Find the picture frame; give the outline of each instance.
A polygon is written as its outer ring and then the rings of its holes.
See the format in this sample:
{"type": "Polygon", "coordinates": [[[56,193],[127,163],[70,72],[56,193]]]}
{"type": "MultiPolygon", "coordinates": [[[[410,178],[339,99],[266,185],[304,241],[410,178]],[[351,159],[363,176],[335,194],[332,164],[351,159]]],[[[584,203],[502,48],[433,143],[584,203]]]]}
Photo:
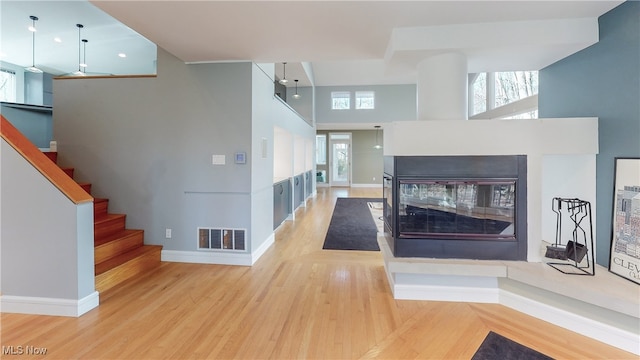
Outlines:
{"type": "Polygon", "coordinates": [[[614,176],[613,207],[611,246],[610,251],[609,271],[635,283],[640,284],[640,158],[615,157],[614,176]]]}

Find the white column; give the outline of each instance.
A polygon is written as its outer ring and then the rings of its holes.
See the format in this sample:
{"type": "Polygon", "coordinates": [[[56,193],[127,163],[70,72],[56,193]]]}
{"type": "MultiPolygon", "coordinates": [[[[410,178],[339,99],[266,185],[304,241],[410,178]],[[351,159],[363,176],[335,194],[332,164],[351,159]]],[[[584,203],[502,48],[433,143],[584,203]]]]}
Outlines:
{"type": "Polygon", "coordinates": [[[417,90],[418,120],[466,120],[468,116],[468,84],[467,59],[465,55],[460,53],[444,53],[424,59],[417,65],[418,75],[417,90]]]}

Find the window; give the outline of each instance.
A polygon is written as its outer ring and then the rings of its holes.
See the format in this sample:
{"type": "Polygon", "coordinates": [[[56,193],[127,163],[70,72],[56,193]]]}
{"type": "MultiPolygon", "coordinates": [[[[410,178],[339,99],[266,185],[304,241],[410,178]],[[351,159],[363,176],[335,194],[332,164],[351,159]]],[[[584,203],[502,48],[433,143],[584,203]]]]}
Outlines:
{"type": "Polygon", "coordinates": [[[372,91],[356,91],[355,96],[355,102],[356,100],[355,109],[375,109],[375,93],[372,91]]]}
{"type": "Polygon", "coordinates": [[[339,92],[331,92],[332,104],[332,109],[335,110],[341,110],[350,109],[350,92],[347,92],[341,91],[339,92]]]}
{"type": "Polygon", "coordinates": [[[537,100],[533,96],[538,94],[538,71],[513,71],[511,72],[478,73],[471,77],[469,88],[469,95],[470,99],[469,110],[469,116],[479,115],[477,118],[533,118],[537,117],[537,100]],[[523,102],[521,102],[512,109],[500,108],[505,105],[529,98],[523,102]]]}
{"type": "Polygon", "coordinates": [[[16,84],[16,75],[14,71],[4,69],[0,69],[0,101],[11,102],[16,102],[17,93],[16,84]]]}
{"type": "Polygon", "coordinates": [[[322,134],[323,135],[316,135],[316,164],[321,165],[326,165],[326,152],[327,148],[326,141],[326,135],[322,134]]]}
{"type": "Polygon", "coordinates": [[[495,72],[495,107],[497,107],[534,95],[538,93],[538,71],[516,71],[514,72],[495,72]]]}
{"type": "Polygon", "coordinates": [[[476,114],[487,111],[487,92],[486,81],[487,73],[479,73],[476,78],[472,85],[472,91],[473,105],[472,114],[476,114]]]}

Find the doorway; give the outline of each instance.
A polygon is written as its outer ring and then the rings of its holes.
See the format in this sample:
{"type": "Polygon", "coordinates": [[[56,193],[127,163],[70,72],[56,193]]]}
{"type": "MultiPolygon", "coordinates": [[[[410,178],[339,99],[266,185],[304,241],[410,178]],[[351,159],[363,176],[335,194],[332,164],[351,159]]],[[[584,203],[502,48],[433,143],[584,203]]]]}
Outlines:
{"type": "Polygon", "coordinates": [[[330,186],[338,186],[349,187],[351,184],[351,133],[329,133],[330,153],[330,186]]]}

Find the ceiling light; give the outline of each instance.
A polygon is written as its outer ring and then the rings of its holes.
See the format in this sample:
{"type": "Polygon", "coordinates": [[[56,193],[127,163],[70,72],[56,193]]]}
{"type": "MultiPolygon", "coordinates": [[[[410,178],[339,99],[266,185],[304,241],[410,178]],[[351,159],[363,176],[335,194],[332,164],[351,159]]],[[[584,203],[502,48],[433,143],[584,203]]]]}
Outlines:
{"type": "Polygon", "coordinates": [[[62,39],[59,37],[55,37],[54,40],[54,42],[58,43],[62,43],[62,39]]]}
{"type": "Polygon", "coordinates": [[[128,56],[124,53],[120,53],[117,55],[121,58],[125,58],[128,56]]]}
{"type": "Polygon", "coordinates": [[[283,78],[280,80],[279,81],[280,84],[285,85],[289,82],[288,81],[286,78],[286,62],[283,62],[283,78]]]}
{"type": "Polygon", "coordinates": [[[32,24],[29,28],[30,31],[32,31],[32,66],[25,68],[25,70],[30,72],[37,73],[43,73],[43,71],[36,67],[35,64],[35,34],[36,30],[35,28],[35,24],[39,17],[33,16],[28,17],[32,20],[32,24]]]}
{"type": "Polygon", "coordinates": [[[382,149],[382,145],[379,142],[379,137],[380,127],[382,126],[377,125],[373,127],[376,129],[376,145],[374,145],[374,149],[382,149]]]}
{"type": "Polygon", "coordinates": [[[292,97],[297,100],[301,98],[301,96],[302,95],[298,94],[298,79],[293,80],[295,81],[295,93],[292,97]]]}

